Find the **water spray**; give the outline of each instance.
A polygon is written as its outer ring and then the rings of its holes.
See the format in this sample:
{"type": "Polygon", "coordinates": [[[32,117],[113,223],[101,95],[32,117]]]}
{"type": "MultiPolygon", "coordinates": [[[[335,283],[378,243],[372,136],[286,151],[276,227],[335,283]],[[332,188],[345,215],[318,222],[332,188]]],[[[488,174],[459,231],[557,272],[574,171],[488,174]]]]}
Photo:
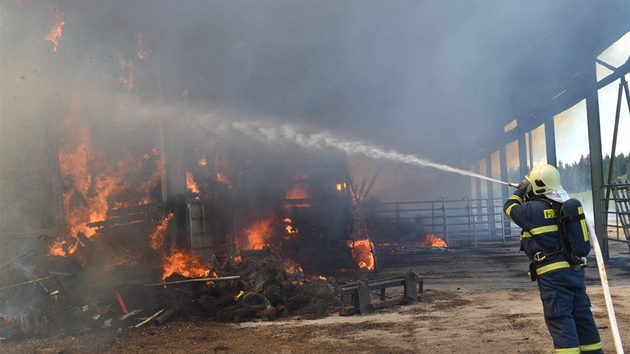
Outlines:
{"type": "Polygon", "coordinates": [[[515,187],[519,184],[510,183],[495,179],[476,173],[433,162],[410,154],[404,154],[390,149],[386,149],[360,141],[356,141],[342,140],[328,133],[307,134],[300,132],[297,127],[289,124],[275,125],[266,125],[262,123],[242,121],[231,123],[231,128],[250,137],[278,143],[293,143],[306,148],[323,150],[326,149],[336,149],[341,150],[349,154],[360,155],[379,160],[387,160],[395,162],[424,167],[429,167],[444,171],[449,172],[489,181],[515,187]]]}

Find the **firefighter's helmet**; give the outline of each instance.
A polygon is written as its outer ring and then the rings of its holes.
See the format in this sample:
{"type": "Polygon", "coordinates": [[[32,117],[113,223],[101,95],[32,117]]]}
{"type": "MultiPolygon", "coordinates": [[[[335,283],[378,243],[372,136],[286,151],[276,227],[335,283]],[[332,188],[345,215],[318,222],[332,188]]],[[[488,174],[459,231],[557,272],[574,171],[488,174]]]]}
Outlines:
{"type": "Polygon", "coordinates": [[[529,173],[524,177],[531,183],[532,192],[536,195],[557,191],[563,189],[560,182],[560,174],[556,168],[548,164],[541,164],[533,167],[529,173]]]}

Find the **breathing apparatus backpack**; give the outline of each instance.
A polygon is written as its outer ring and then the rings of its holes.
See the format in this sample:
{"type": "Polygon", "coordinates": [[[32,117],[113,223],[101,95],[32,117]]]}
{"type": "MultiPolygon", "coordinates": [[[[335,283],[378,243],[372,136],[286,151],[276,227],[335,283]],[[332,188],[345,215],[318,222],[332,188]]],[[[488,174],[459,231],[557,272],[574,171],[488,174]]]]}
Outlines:
{"type": "Polygon", "coordinates": [[[552,203],[543,199],[545,203],[553,208],[558,218],[557,220],[560,238],[560,246],[563,253],[568,262],[573,265],[585,265],[585,258],[590,252],[591,246],[588,228],[586,223],[585,216],[581,202],[573,197],[561,204],[557,203],[552,203]]]}

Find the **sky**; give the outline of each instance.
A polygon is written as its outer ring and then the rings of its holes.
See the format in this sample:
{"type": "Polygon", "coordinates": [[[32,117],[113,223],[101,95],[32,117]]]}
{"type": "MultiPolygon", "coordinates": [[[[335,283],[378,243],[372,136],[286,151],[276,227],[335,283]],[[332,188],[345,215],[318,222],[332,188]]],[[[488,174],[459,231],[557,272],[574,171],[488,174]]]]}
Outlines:
{"type": "MultiPolygon", "coordinates": [[[[588,132],[586,118],[586,106],[584,100],[577,105],[566,111],[556,116],[556,143],[558,160],[567,163],[577,162],[581,156],[589,155],[588,132]]],[[[604,155],[610,155],[612,148],[612,144],[619,86],[619,79],[599,91],[600,119],[600,125],[602,141],[602,151],[604,155]]],[[[630,58],[630,34],[627,34],[600,55],[599,59],[615,67],[623,64],[630,58]]],[[[630,117],[628,104],[623,93],[616,146],[616,154],[622,153],[626,155],[630,154],[630,139],[627,138],[630,133],[630,117]]],[[[598,71],[598,81],[611,73],[610,70],[597,63],[598,71]]]]}

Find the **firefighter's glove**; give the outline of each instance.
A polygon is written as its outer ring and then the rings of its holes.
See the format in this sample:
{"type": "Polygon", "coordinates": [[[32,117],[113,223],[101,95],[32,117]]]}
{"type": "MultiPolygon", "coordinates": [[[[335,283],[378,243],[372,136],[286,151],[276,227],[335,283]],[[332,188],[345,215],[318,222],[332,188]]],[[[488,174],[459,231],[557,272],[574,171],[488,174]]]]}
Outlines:
{"type": "Polygon", "coordinates": [[[528,180],[524,178],[517,187],[517,189],[525,193],[529,190],[531,186],[529,181],[528,180]]]}

